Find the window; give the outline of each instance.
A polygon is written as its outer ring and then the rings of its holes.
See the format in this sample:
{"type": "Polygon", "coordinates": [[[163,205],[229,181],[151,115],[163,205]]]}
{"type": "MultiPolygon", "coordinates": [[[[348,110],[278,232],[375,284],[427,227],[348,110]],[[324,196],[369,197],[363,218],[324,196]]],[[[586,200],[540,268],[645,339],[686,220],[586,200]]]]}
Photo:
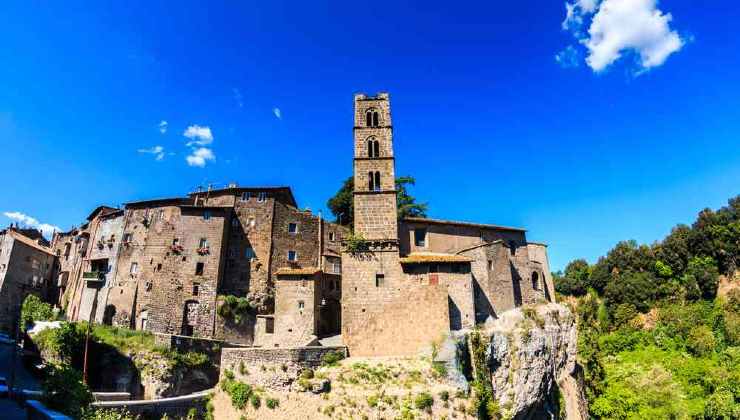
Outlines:
{"type": "Polygon", "coordinates": [[[206,248],[208,247],[208,243],[207,238],[200,238],[199,244],[199,248],[206,248]]]}
{"type": "Polygon", "coordinates": [[[297,223],[289,223],[288,226],[288,233],[295,234],[296,234],[298,230],[298,226],[297,223]]]}
{"type": "Polygon", "coordinates": [[[130,274],[137,274],[138,272],[138,263],[134,262],[132,262],[130,268],[130,274]]]}
{"type": "Polygon", "coordinates": [[[368,172],[368,190],[370,191],[375,191],[374,176],[373,172],[368,172]]]}
{"type": "Polygon", "coordinates": [[[259,202],[263,202],[266,201],[267,195],[267,193],[265,192],[260,192],[258,193],[258,197],[257,201],[259,202]]]}
{"type": "Polygon", "coordinates": [[[249,201],[251,198],[251,193],[248,191],[246,191],[242,193],[241,197],[241,201],[249,201]]]}
{"type": "Polygon", "coordinates": [[[193,283],[192,290],[192,295],[194,296],[198,296],[199,294],[199,288],[200,284],[198,283],[193,283]]]}
{"type": "Polygon", "coordinates": [[[532,286],[534,290],[538,290],[539,288],[539,276],[537,272],[533,272],[532,275],[532,286]]]}
{"type": "Polygon", "coordinates": [[[199,275],[199,276],[203,275],[204,269],[204,263],[202,262],[197,262],[196,265],[195,275],[199,275]]]}
{"type": "Polygon", "coordinates": [[[385,281],[384,276],[384,274],[376,274],[376,276],[375,283],[376,287],[380,287],[384,286],[385,281]]]}
{"type": "Polygon", "coordinates": [[[273,334],[274,332],[274,318],[266,318],[265,321],[266,321],[265,326],[265,333],[268,334],[273,334]]]}
{"type": "Polygon", "coordinates": [[[427,230],[423,228],[416,228],[418,229],[414,229],[414,240],[415,246],[420,247],[426,247],[426,240],[427,230]]]}
{"type": "Polygon", "coordinates": [[[250,259],[255,258],[256,256],[254,249],[250,246],[248,246],[245,250],[245,258],[250,259]]]}
{"type": "Polygon", "coordinates": [[[203,219],[206,220],[210,220],[211,216],[211,212],[207,210],[203,212],[203,219]]]}
{"type": "Polygon", "coordinates": [[[378,171],[376,171],[374,175],[375,181],[374,180],[375,186],[375,191],[380,191],[381,189],[381,185],[380,172],[378,171]]]}
{"type": "Polygon", "coordinates": [[[334,262],[332,265],[332,272],[336,274],[341,274],[341,262],[334,262]]]}
{"type": "Polygon", "coordinates": [[[238,227],[239,225],[239,219],[237,217],[233,217],[231,221],[231,226],[234,227],[238,227]]]}
{"type": "Polygon", "coordinates": [[[305,304],[304,301],[298,301],[298,308],[299,310],[303,310],[305,308],[305,304]]]}
{"type": "Polygon", "coordinates": [[[329,232],[328,237],[329,237],[329,241],[334,241],[336,240],[336,236],[334,232],[329,232]]]}
{"type": "Polygon", "coordinates": [[[69,257],[70,253],[71,245],[70,243],[66,243],[64,246],[64,254],[66,260],[69,257]]]}
{"type": "Polygon", "coordinates": [[[132,240],[132,234],[130,233],[125,233],[123,236],[123,242],[126,243],[130,243],[132,240]]]}
{"type": "Polygon", "coordinates": [[[488,260],[487,263],[488,270],[491,271],[492,269],[492,260],[488,260]]]}
{"type": "Polygon", "coordinates": [[[156,267],[156,271],[158,272],[162,270],[162,264],[160,263],[158,263],[156,267]]]}
{"type": "Polygon", "coordinates": [[[373,109],[370,109],[366,111],[366,126],[369,127],[378,127],[379,125],[379,116],[377,111],[373,109]]]}
{"type": "Polygon", "coordinates": [[[288,253],[288,260],[292,262],[298,261],[297,260],[297,252],[293,250],[289,250],[288,253]]]}

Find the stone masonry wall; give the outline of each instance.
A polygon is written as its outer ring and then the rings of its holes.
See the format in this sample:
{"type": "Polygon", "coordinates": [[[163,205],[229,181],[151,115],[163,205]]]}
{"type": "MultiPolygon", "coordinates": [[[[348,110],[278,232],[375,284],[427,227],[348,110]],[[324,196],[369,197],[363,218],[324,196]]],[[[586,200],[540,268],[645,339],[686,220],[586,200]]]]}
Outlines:
{"type": "Polygon", "coordinates": [[[342,297],[342,337],[352,356],[413,355],[449,332],[448,296],[446,287],[442,285],[422,285],[410,283],[402,271],[397,252],[371,252],[358,254],[344,253],[342,257],[343,274],[342,297]],[[376,274],[383,274],[382,284],[376,286],[376,274]]]}

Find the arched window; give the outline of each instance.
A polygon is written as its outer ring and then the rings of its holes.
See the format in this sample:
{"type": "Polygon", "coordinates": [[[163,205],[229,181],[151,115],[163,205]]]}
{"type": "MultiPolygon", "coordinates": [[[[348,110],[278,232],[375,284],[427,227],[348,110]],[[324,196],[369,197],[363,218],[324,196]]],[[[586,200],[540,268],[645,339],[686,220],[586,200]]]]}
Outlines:
{"type": "Polygon", "coordinates": [[[378,157],[380,156],[379,147],[379,140],[378,142],[377,140],[373,142],[374,152],[373,157],[378,157]]]}
{"type": "Polygon", "coordinates": [[[380,191],[381,187],[380,173],[381,172],[377,171],[375,173],[375,189],[376,191],[380,191]]]}
{"type": "Polygon", "coordinates": [[[539,275],[537,272],[533,272],[532,275],[532,286],[534,290],[538,290],[539,288],[539,275]]]}
{"type": "Polygon", "coordinates": [[[366,125],[367,127],[371,127],[372,125],[372,110],[368,110],[366,113],[366,125]]]}
{"type": "Polygon", "coordinates": [[[373,114],[373,127],[378,127],[379,125],[379,118],[378,113],[374,111],[373,114]]]}
{"type": "Polygon", "coordinates": [[[372,138],[371,138],[367,140],[368,153],[368,157],[374,157],[373,142],[372,138]]]}
{"type": "Polygon", "coordinates": [[[374,177],[373,172],[369,172],[368,175],[369,182],[368,187],[369,185],[369,191],[373,191],[375,190],[374,177]]]}

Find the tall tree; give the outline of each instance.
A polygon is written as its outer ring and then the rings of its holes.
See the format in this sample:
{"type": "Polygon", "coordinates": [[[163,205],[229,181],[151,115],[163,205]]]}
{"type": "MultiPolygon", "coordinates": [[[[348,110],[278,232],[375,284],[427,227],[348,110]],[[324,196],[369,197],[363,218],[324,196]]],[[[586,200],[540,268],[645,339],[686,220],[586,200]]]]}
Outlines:
{"type": "MultiPolygon", "coordinates": [[[[347,226],[353,226],[353,200],[354,178],[350,177],[345,180],[340,188],[335,195],[328,200],[327,205],[334,216],[337,223],[347,226]]],[[[427,203],[417,203],[415,197],[409,194],[408,186],[415,186],[415,178],[408,176],[396,178],[395,182],[397,193],[397,201],[398,215],[399,219],[406,217],[426,217],[427,203]]]]}

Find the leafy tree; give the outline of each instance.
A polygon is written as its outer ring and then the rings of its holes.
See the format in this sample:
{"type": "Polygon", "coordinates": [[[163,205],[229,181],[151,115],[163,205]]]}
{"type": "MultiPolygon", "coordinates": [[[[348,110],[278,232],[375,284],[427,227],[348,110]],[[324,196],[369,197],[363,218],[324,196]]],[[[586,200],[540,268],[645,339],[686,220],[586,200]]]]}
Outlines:
{"type": "Polygon", "coordinates": [[[46,377],[42,385],[44,393],[43,401],[46,406],[54,410],[59,411],[74,418],[80,418],[89,405],[93,400],[92,395],[87,385],[83,382],[81,373],[68,365],[59,365],[48,368],[46,377]]]}
{"type": "Polygon", "coordinates": [[[615,310],[618,305],[623,303],[630,304],[640,312],[644,312],[648,311],[654,298],[655,289],[654,285],[655,281],[652,272],[628,272],[618,276],[618,281],[610,282],[605,289],[604,294],[608,306],[611,310],[615,310]]]}
{"type": "MultiPolygon", "coordinates": [[[[353,201],[354,177],[349,177],[343,183],[341,187],[333,197],[328,200],[327,206],[334,216],[337,223],[347,226],[353,226],[353,201]]],[[[426,217],[427,203],[418,203],[414,197],[409,194],[408,187],[415,185],[415,178],[408,176],[396,178],[395,182],[397,193],[397,201],[398,215],[399,219],[407,217],[426,217]]]]}
{"type": "Polygon", "coordinates": [[[51,305],[42,301],[37,295],[28,295],[23,302],[21,309],[22,326],[24,329],[30,324],[35,321],[49,321],[55,319],[55,315],[51,305]]]}
{"type": "Polygon", "coordinates": [[[713,298],[716,294],[719,278],[719,272],[713,257],[693,257],[689,262],[684,275],[684,284],[695,284],[701,292],[702,297],[709,299],[713,298]]]}
{"type": "Polygon", "coordinates": [[[586,294],[589,284],[591,268],[585,260],[578,259],[570,262],[566,267],[564,274],[554,273],[553,277],[555,282],[555,287],[558,292],[565,295],[581,296],[586,294]]]}
{"type": "Polygon", "coordinates": [[[327,205],[330,210],[335,217],[337,223],[347,226],[353,226],[353,201],[354,177],[350,176],[343,183],[341,187],[333,197],[328,200],[327,205]]]}
{"type": "Polygon", "coordinates": [[[428,207],[426,203],[417,203],[414,197],[410,196],[408,192],[407,186],[411,185],[411,186],[415,185],[415,178],[408,176],[396,178],[395,182],[397,193],[397,198],[398,218],[401,219],[408,217],[426,217],[426,211],[428,207]]]}

